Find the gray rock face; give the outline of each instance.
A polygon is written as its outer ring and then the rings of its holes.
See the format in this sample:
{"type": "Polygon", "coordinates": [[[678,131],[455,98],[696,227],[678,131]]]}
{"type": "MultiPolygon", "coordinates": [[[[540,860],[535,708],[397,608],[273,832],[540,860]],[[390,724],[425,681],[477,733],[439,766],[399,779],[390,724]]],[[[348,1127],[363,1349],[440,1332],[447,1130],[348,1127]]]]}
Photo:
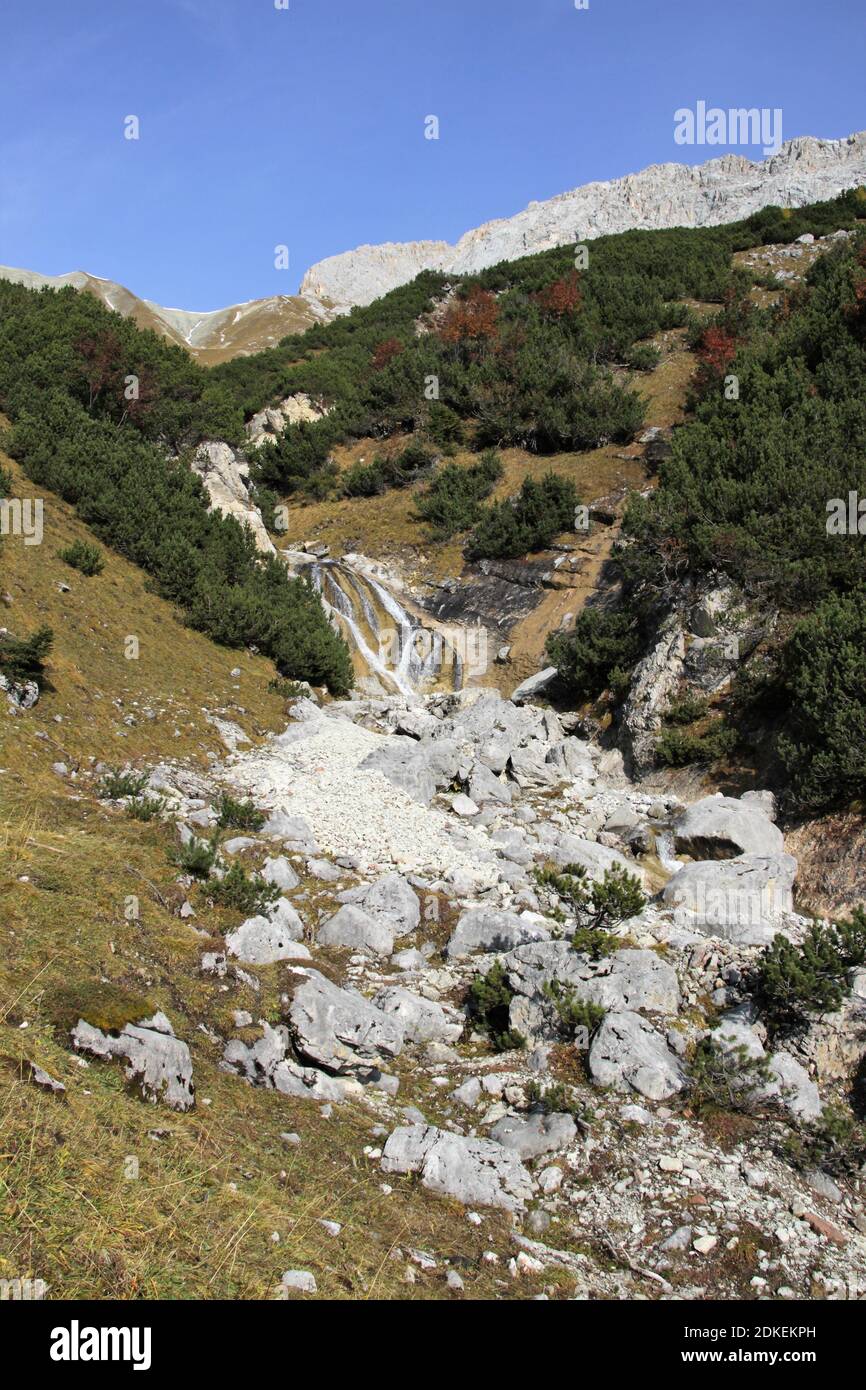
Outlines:
{"type": "Polygon", "coordinates": [[[403,1048],[404,1035],[399,1020],[384,1013],[358,994],[340,988],[315,971],[296,991],[289,1011],[289,1027],[298,1053],[314,1064],[336,1073],[348,1073],[377,1065],[382,1059],[398,1056],[403,1048]]]}
{"type": "Polygon", "coordinates": [[[474,803],[481,804],[491,801],[510,805],[512,798],[512,789],[504,782],[488,767],[480,762],[476,762],[469,783],[469,796],[474,803]]]}
{"type": "Polygon", "coordinates": [[[418,1173],[424,1186],[434,1192],[454,1198],[465,1205],[496,1207],[519,1212],[532,1195],[532,1181],[518,1156],[494,1141],[455,1135],[428,1125],[417,1124],[398,1128],[389,1137],[384,1148],[381,1166],[385,1173],[418,1173]]]}
{"type": "Polygon", "coordinates": [[[801,1063],[784,1050],[774,1053],[766,1064],[766,1081],[759,1070],[756,1075],[749,1071],[749,1063],[765,1063],[765,1048],[755,1030],[735,1017],[726,1017],[710,1035],[713,1045],[728,1061],[734,1072],[740,1072],[756,1098],[765,1101],[774,1101],[788,1109],[794,1117],[806,1121],[817,1120],[823,1111],[818,1089],[801,1063]]]}
{"type": "Polygon", "coordinates": [[[554,745],[547,753],[547,762],[556,768],[562,778],[595,781],[598,775],[596,765],[589,750],[589,745],[574,737],[569,737],[554,745]]]}
{"type": "Polygon", "coordinates": [[[279,899],[267,916],[258,915],[248,919],[226,937],[226,952],[247,964],[266,965],[282,960],[307,958],[309,953],[301,943],[303,932],[303,922],[294,908],[284,899],[279,899]]]}
{"type": "Polygon", "coordinates": [[[697,166],[667,163],[605,182],[593,182],[543,202],[535,202],[515,216],[493,221],[466,233],[454,246],[437,240],[361,247],[315,264],[304,277],[300,294],[313,300],[328,299],[342,305],[367,304],[427,269],[464,274],[556,246],[573,244],[577,227],[583,240],[636,228],[715,225],[743,218],[767,205],[794,206],[837,196],[843,190],[866,182],[866,133],[835,140],[800,137],[784,143],[776,154],[760,163],[732,153],[697,166]]]}
{"type": "Polygon", "coordinates": [[[780,854],[785,850],[783,834],[764,813],[758,804],[724,796],[710,796],[691,804],[675,824],[675,845],[677,852],[691,855],[698,860],[725,859],[745,854],[766,856],[780,854]]]}
{"type": "Polygon", "coordinates": [[[452,1009],[447,1009],[437,1002],[426,999],[399,986],[389,986],[380,991],[373,999],[374,1006],[395,1019],[403,1029],[405,1041],[418,1044],[431,1041],[454,1042],[458,1040],[463,1030],[463,1019],[452,1009]]]}
{"type": "Polygon", "coordinates": [[[646,1020],[635,1013],[625,1011],[608,1014],[592,1040],[589,1055],[589,1069],[593,1083],[623,1092],[633,1090],[650,1100],[665,1100],[679,1092],[685,1084],[686,1077],[678,1058],[668,1047],[662,1035],[646,1020]]]}
{"type": "Polygon", "coordinates": [[[606,871],[618,867],[637,879],[641,886],[645,885],[645,875],[641,866],[615,849],[594,841],[585,840],[566,831],[552,832],[546,826],[543,842],[544,849],[549,858],[561,868],[570,863],[580,864],[586,871],[588,878],[594,882],[601,882],[606,871]]]}
{"type": "Polygon", "coordinates": [[[744,804],[758,808],[767,818],[774,822],[777,820],[778,814],[777,800],[773,792],[769,790],[751,790],[742,794],[740,801],[744,804]]]}
{"type": "Polygon", "coordinates": [[[318,945],[333,946],[366,951],[381,955],[391,955],[394,947],[394,930],[383,920],[372,917],[363,907],[353,904],[343,904],[336,913],[318,929],[316,938],[318,945]]]}
{"type": "Polygon", "coordinates": [[[544,987],[556,980],[572,991],[575,999],[595,1004],[607,1010],[657,1013],[663,1016],[674,1016],[679,1008],[680,994],[676,972],[669,963],[650,950],[623,949],[597,963],[574,951],[568,941],[547,941],[523,946],[508,953],[505,962],[510,986],[515,992],[510,1008],[510,1027],[532,1039],[555,1039],[558,1035],[558,1022],[554,1006],[545,996],[544,987]]]}
{"type": "Polygon", "coordinates": [[[307,861],[307,870],[314,877],[323,882],[337,882],[344,876],[342,871],[328,860],[317,858],[312,858],[307,861]]]}
{"type": "Polygon", "coordinates": [[[678,616],[674,613],[664,624],[654,648],[635,668],[623,713],[621,737],[626,760],[636,775],[641,776],[654,766],[656,742],[662,725],[662,715],[671,702],[682,676],[686,645],[684,632],[678,616]]]}
{"type": "Polygon", "coordinates": [[[187,1044],[175,1036],[171,1023],[161,1011],[137,1024],[126,1024],[118,1036],[105,1033],[81,1019],[72,1031],[72,1042],[75,1049],[103,1059],[122,1058],[128,1063],[124,1074],[147,1101],[162,1103],[177,1111],[187,1111],[193,1108],[195,1091],[192,1078],[192,1061],[187,1044]]]}
{"type": "Polygon", "coordinates": [[[677,910],[676,915],[683,925],[708,936],[716,936],[740,945],[761,945],[769,943],[782,926],[785,913],[793,912],[793,887],[798,864],[792,856],[783,853],[768,856],[744,855],[734,859],[686,864],[665,886],[662,896],[664,904],[677,910]]]}
{"type": "Polygon", "coordinates": [[[284,1026],[273,1027],[262,1020],[262,1036],[250,1045],[239,1039],[230,1039],[224,1050],[222,1069],[240,1075],[251,1084],[278,1091],[282,1094],[300,1098],[341,1102],[358,1089],[355,1083],[332,1077],[311,1067],[302,1067],[292,1056],[289,1030],[284,1026]]]}
{"type": "Polygon", "coordinates": [[[818,1089],[802,1065],[787,1052],[781,1051],[772,1055],[769,1062],[769,1072],[773,1080],[763,1093],[769,1097],[777,1094],[780,1101],[799,1119],[809,1121],[818,1119],[823,1111],[818,1089]]]}
{"type": "Polygon", "coordinates": [[[264,834],[289,841],[305,843],[314,841],[313,832],[308,822],[301,817],[292,815],[281,809],[276,809],[269,817],[263,828],[264,834]]]}
{"type": "Polygon", "coordinates": [[[465,956],[478,951],[485,952],[508,951],[526,942],[544,940],[549,937],[549,930],[539,923],[529,921],[511,912],[490,908],[469,908],[461,915],[456,928],[445,950],[445,954],[450,958],[465,956]]]}
{"type": "Polygon", "coordinates": [[[532,748],[515,749],[510,756],[509,767],[511,776],[521,789],[552,787],[563,780],[561,772],[556,764],[545,760],[543,749],[537,752],[532,748]]]}
{"type": "Polygon", "coordinates": [[[558,674],[557,667],[549,667],[533,675],[516,687],[511,696],[512,703],[519,705],[532,700],[543,694],[554,682],[558,674]]]}
{"type": "Polygon", "coordinates": [[[574,1120],[570,1115],[562,1113],[543,1114],[537,1113],[527,1117],[517,1116],[505,1116],[495,1124],[491,1132],[491,1138],[516,1154],[523,1160],[529,1160],[545,1154],[565,1150],[574,1141],[577,1131],[574,1120]]]}
{"type": "Polygon", "coordinates": [[[362,769],[371,769],[381,771],[388,781],[422,805],[428,805],[437,791],[436,781],[430,769],[427,757],[423,748],[413,740],[401,739],[392,744],[384,744],[369,754],[360,765],[362,769]]]}
{"type": "Polygon", "coordinates": [[[382,921],[390,926],[395,936],[402,936],[417,929],[420,919],[420,906],[418,897],[404,877],[396,873],[391,873],[374,882],[364,894],[361,900],[365,911],[376,920],[382,921]]]}
{"type": "Polygon", "coordinates": [[[192,470],[201,478],[210,501],[211,508],[223,514],[233,517],[251,530],[257,547],[263,553],[274,554],[275,550],[259,511],[251,499],[248,486],[249,467],[226,442],[211,441],[201,444],[192,462],[192,470]]]}
{"type": "Polygon", "coordinates": [[[285,856],[281,856],[274,858],[268,858],[263,867],[261,876],[269,883],[278,887],[284,892],[291,891],[299,886],[300,881],[298,876],[285,856]]]}
{"type": "Polygon", "coordinates": [[[722,1020],[718,1027],[711,1032],[710,1037],[715,1048],[721,1053],[734,1059],[741,1059],[745,1062],[761,1060],[765,1054],[763,1044],[754,1029],[746,1023],[736,1018],[728,1018],[722,1020]]]}

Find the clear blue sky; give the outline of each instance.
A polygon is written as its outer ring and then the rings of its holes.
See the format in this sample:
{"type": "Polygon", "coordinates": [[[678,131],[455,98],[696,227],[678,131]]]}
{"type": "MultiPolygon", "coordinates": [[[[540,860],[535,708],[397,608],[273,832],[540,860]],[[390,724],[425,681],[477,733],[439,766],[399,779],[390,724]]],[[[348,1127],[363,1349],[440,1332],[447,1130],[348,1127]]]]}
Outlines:
{"type": "Polygon", "coordinates": [[[0,262],[52,273],[85,268],[164,304],[201,310],[268,294],[294,292],[308,264],[364,242],[456,237],[471,227],[592,179],[615,177],[667,159],[699,162],[724,150],[675,146],[673,111],[702,99],[712,106],[782,107],[785,139],[803,133],[835,138],[865,127],[866,26],[860,0],[596,0],[580,13],[572,0],[289,0],[289,10],[277,10],[273,0],[3,0],[0,100],[0,262]],[[424,140],[423,121],[432,113],[442,122],[439,142],[424,140]],[[130,114],[140,118],[140,140],[123,139],[123,120],[130,114]],[[274,268],[274,245],[290,246],[290,271],[274,268]]]}

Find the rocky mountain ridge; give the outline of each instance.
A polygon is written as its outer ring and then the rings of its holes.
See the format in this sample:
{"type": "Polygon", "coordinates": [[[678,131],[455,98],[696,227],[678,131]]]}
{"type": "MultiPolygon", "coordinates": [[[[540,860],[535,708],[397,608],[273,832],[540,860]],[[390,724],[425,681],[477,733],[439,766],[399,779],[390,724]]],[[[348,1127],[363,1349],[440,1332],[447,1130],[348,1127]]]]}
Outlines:
{"type": "Polygon", "coordinates": [[[732,153],[696,166],[673,163],[655,164],[640,172],[609,181],[593,182],[545,201],[534,202],[515,216],[492,221],[466,233],[454,246],[436,240],[364,247],[326,259],[311,268],[301,282],[301,295],[326,296],[340,305],[367,304],[426,270],[468,275],[497,263],[603,235],[635,229],[712,226],[741,219],[768,205],[796,206],[831,197],[866,181],[866,131],[837,140],[798,137],[783,144],[778,153],[760,163],[732,153]]]}
{"type": "Polygon", "coordinates": [[[491,221],[464,234],[455,245],[435,240],[363,246],[322,260],[305,272],[298,294],[274,296],[203,312],[165,307],[139,296],[117,283],[80,270],[52,277],[26,269],[0,266],[0,277],[33,288],[71,286],[92,292],[107,306],[181,345],[206,366],[274,346],[281,338],[375,300],[427,270],[469,275],[497,263],[575,242],[633,229],[711,226],[738,220],[768,205],[797,206],[836,196],[846,189],[866,183],[866,131],[833,141],[801,136],[784,143],[777,154],[759,163],[732,153],[696,166],[664,162],[614,180],[593,182],[544,201],[534,202],[516,215],[491,221]]]}

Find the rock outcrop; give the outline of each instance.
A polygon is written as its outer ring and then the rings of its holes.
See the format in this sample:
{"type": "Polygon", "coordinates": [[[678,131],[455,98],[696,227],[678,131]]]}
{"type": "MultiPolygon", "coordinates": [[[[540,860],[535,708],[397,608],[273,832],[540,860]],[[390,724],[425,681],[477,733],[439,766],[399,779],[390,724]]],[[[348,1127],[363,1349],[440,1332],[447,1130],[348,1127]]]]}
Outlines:
{"type": "Polygon", "coordinates": [[[836,196],[843,190],[866,182],[866,132],[838,140],[799,137],[784,143],[776,155],[758,162],[731,153],[697,166],[669,163],[653,165],[643,171],[606,182],[593,182],[544,202],[535,202],[513,217],[493,221],[466,233],[455,245],[434,241],[366,246],[327,259],[311,267],[302,280],[301,294],[347,306],[369,303],[426,270],[469,275],[497,263],[595,237],[640,228],[713,226],[743,218],[768,205],[795,206],[836,196]]]}
{"type": "Polygon", "coordinates": [[[81,1018],[71,1032],[74,1049],[102,1059],[124,1059],[127,1063],[125,1076],[146,1101],[162,1103],[174,1110],[187,1111],[193,1108],[195,1092],[192,1076],[192,1062],[188,1045],[176,1037],[172,1025],[164,1013],[159,1012],[136,1023],[127,1023],[117,1034],[104,1032],[81,1018]]]}
{"type": "Polygon", "coordinates": [[[252,531],[257,548],[265,554],[275,554],[275,548],[268,534],[259,511],[251,497],[248,486],[249,467],[226,442],[210,441],[201,444],[192,462],[193,471],[201,478],[209,498],[211,508],[225,515],[232,516],[252,531]]]}

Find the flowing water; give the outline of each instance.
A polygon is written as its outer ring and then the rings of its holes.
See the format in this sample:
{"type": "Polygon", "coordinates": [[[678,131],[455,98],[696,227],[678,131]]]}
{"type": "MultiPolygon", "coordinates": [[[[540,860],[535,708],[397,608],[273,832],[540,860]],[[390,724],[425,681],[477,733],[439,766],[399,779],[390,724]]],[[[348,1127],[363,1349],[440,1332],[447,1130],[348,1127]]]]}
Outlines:
{"type": "Polygon", "coordinates": [[[309,566],[309,573],[335,626],[339,629],[348,642],[359,677],[374,679],[385,692],[410,695],[441,689],[461,690],[466,677],[481,674],[486,668],[487,629],[440,624],[415,612],[369,566],[345,556],[342,560],[321,560],[309,566]]]}

